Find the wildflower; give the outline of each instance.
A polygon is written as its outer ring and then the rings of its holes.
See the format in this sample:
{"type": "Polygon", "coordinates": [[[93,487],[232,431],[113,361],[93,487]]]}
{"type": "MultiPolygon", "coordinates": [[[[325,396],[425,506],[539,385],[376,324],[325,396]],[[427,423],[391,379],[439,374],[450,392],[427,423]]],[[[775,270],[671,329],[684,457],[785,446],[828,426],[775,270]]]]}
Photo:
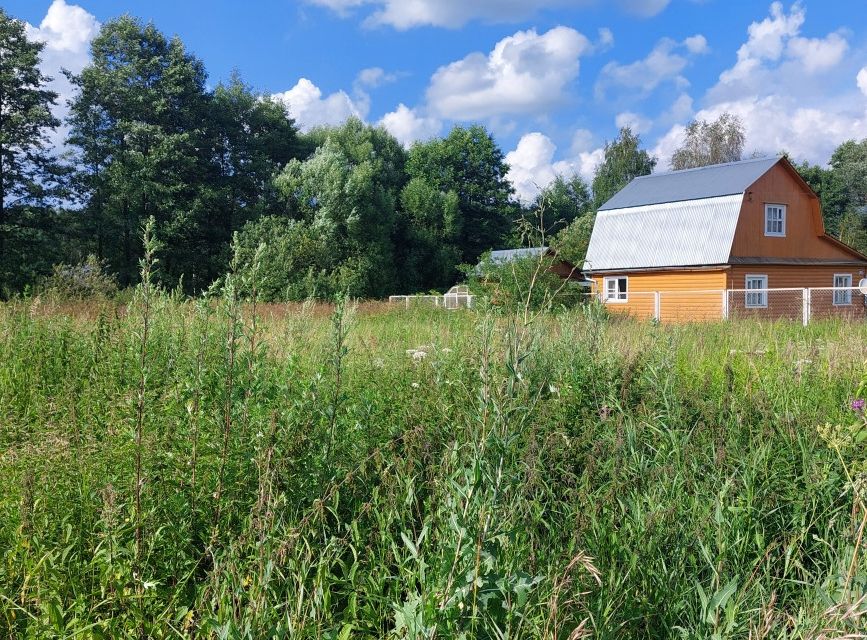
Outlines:
{"type": "Polygon", "coordinates": [[[420,386],[418,382],[413,382],[412,384],[411,382],[411,387],[416,389],[420,386]]]}
{"type": "Polygon", "coordinates": [[[851,406],[852,410],[859,413],[863,413],[865,408],[865,399],[856,399],[851,402],[851,406]]]}

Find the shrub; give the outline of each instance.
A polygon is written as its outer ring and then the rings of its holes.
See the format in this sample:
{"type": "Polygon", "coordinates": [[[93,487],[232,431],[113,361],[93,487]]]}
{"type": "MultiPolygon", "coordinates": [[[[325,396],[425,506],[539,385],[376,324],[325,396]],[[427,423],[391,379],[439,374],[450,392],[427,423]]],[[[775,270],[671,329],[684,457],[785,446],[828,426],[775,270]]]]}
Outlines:
{"type": "Polygon", "coordinates": [[[492,306],[511,311],[527,307],[536,310],[548,307],[572,307],[583,301],[586,297],[582,288],[577,282],[565,280],[551,270],[558,260],[551,255],[522,257],[508,262],[492,261],[490,254],[485,254],[477,266],[465,266],[463,269],[467,276],[470,289],[473,293],[487,300],[492,306]]]}
{"type": "Polygon", "coordinates": [[[43,293],[51,297],[63,300],[78,300],[95,297],[100,298],[110,298],[116,295],[118,291],[118,284],[115,276],[107,272],[107,264],[91,254],[85,261],[74,265],[63,264],[55,265],[51,275],[44,279],[41,289],[43,293]]]}

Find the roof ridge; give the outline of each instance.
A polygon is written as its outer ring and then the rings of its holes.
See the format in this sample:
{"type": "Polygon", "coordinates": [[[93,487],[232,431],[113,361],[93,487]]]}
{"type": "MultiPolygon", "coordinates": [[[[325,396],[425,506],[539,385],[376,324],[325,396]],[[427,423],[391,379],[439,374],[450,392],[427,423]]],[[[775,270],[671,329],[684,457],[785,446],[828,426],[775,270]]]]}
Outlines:
{"type": "Polygon", "coordinates": [[[773,155],[756,158],[750,158],[745,160],[741,160],[702,166],[703,167],[694,167],[686,169],[662,171],[636,177],[635,180],[645,179],[654,177],[700,171],[716,168],[741,164],[745,164],[761,162],[765,162],[770,160],[774,160],[778,161],[784,157],[781,155],[773,155]]]}

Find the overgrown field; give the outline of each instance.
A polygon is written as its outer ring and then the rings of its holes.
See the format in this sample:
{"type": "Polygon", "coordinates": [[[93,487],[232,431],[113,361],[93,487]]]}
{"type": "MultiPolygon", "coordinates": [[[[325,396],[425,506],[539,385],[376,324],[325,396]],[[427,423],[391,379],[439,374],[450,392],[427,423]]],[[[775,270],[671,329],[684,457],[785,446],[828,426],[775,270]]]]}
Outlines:
{"type": "Polygon", "coordinates": [[[398,311],[369,306],[250,307],[229,296],[206,304],[185,302],[145,289],[128,308],[93,303],[59,309],[31,300],[0,308],[0,638],[832,638],[864,631],[867,620],[861,613],[867,565],[859,546],[863,518],[860,440],[845,428],[817,429],[818,425],[855,425],[863,417],[850,407],[866,369],[867,329],[864,324],[729,324],[665,327],[608,318],[594,307],[533,318],[481,312],[398,311]]]}

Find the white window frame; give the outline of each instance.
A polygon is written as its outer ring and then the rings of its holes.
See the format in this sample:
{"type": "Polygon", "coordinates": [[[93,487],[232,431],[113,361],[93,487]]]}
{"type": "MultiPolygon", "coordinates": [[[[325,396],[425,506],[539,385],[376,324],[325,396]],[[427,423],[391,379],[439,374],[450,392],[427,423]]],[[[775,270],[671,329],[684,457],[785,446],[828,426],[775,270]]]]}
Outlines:
{"type": "Polygon", "coordinates": [[[746,308],[768,308],[768,276],[765,274],[747,274],[745,277],[745,295],[744,300],[746,308]],[[761,281],[762,287],[750,287],[750,280],[761,281]],[[751,303],[751,296],[757,296],[756,301],[751,303]],[[751,290],[758,290],[752,294],[751,290]]]}
{"type": "Polygon", "coordinates": [[[833,279],[833,285],[834,289],[833,294],[833,306],[851,306],[852,302],[852,295],[853,277],[851,273],[835,273],[833,279]],[[843,279],[849,283],[847,284],[838,284],[838,279],[843,279]],[[837,289],[847,287],[849,290],[838,291],[837,289]]]}
{"type": "Polygon", "coordinates": [[[783,204],[767,203],[765,204],[764,227],[764,235],[770,237],[785,237],[786,233],[787,205],[783,204]],[[772,210],[779,211],[781,214],[781,219],[772,221],[775,223],[780,223],[781,231],[769,231],[769,222],[771,222],[769,216],[772,210]]]}
{"type": "Polygon", "coordinates": [[[628,302],[628,293],[629,291],[628,276],[608,276],[603,278],[603,290],[604,302],[612,304],[623,304],[628,302]],[[623,280],[626,282],[625,291],[620,292],[618,285],[618,280],[623,280]],[[613,297],[609,295],[609,282],[614,282],[615,289],[613,297]]]}

